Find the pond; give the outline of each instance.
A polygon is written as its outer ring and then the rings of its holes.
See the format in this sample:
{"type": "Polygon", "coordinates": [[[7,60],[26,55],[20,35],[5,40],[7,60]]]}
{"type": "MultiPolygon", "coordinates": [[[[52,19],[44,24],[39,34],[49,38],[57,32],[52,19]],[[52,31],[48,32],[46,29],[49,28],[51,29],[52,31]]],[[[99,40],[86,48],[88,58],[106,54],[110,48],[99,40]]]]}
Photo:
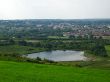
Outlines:
{"type": "Polygon", "coordinates": [[[52,51],[46,51],[37,53],[29,54],[26,56],[29,58],[35,58],[40,57],[41,59],[45,59],[44,58],[49,60],[56,61],[80,61],[84,60],[82,61],[86,60],[86,56],[85,58],[84,53],[83,51],[79,51],[65,50],[67,51],[59,50],[54,50],[52,51]]]}

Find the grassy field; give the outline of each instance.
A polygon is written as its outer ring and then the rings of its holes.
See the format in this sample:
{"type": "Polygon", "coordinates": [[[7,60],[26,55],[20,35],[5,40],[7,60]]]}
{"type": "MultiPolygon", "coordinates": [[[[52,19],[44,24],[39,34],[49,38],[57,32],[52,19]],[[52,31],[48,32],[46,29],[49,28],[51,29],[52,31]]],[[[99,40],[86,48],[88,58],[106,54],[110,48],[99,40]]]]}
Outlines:
{"type": "Polygon", "coordinates": [[[106,39],[110,39],[110,36],[104,36],[101,38],[106,39]]]}
{"type": "Polygon", "coordinates": [[[0,82],[110,82],[110,70],[99,69],[81,68],[61,66],[48,65],[27,63],[21,63],[5,61],[0,61],[0,82]]]}
{"type": "Polygon", "coordinates": [[[48,36],[48,38],[55,39],[68,39],[68,37],[64,37],[56,36],[48,36]]]}
{"type": "Polygon", "coordinates": [[[108,46],[105,46],[105,47],[107,51],[107,53],[110,57],[110,45],[106,45],[108,46]]]}

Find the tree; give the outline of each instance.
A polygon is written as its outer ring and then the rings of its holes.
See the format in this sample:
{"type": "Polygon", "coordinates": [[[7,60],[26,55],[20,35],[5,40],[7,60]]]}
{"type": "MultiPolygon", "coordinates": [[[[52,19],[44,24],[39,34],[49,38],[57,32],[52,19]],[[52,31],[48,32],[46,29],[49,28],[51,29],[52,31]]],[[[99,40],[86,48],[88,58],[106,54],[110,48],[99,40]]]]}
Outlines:
{"type": "Polygon", "coordinates": [[[15,41],[12,39],[10,39],[9,42],[9,44],[13,45],[14,43],[15,45],[15,41]]]}
{"type": "Polygon", "coordinates": [[[18,44],[22,46],[26,46],[27,44],[27,42],[23,40],[21,41],[19,41],[18,44]]]}
{"type": "Polygon", "coordinates": [[[91,50],[91,51],[93,54],[101,56],[106,57],[108,56],[105,48],[104,45],[96,44],[91,50]]]}

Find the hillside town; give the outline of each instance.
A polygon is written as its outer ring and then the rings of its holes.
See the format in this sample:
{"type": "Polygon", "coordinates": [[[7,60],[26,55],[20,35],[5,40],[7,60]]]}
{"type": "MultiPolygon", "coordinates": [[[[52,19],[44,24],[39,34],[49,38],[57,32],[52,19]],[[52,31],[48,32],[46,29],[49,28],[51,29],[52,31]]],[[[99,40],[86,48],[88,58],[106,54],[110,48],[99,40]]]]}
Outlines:
{"type": "Polygon", "coordinates": [[[97,37],[95,38],[101,37],[106,38],[110,38],[110,20],[106,20],[106,23],[105,20],[82,20],[84,21],[78,20],[48,20],[44,19],[46,20],[1,20],[0,23],[0,32],[1,36],[3,35],[5,36],[16,37],[20,38],[19,37],[27,36],[32,38],[33,36],[34,38],[41,37],[55,36],[70,37],[88,37],[88,38],[92,36],[93,37],[97,37]]]}

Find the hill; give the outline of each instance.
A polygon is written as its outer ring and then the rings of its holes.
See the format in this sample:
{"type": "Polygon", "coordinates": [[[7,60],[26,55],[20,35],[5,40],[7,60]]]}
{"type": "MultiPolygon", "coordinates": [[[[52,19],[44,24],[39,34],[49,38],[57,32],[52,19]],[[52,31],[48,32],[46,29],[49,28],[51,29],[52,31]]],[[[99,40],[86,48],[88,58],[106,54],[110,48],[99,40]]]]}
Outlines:
{"type": "Polygon", "coordinates": [[[70,67],[63,66],[47,65],[38,64],[28,63],[24,63],[14,62],[4,61],[0,61],[0,82],[110,82],[110,70],[99,69],[89,68],[90,69],[86,68],[82,68],[70,67]]]}

